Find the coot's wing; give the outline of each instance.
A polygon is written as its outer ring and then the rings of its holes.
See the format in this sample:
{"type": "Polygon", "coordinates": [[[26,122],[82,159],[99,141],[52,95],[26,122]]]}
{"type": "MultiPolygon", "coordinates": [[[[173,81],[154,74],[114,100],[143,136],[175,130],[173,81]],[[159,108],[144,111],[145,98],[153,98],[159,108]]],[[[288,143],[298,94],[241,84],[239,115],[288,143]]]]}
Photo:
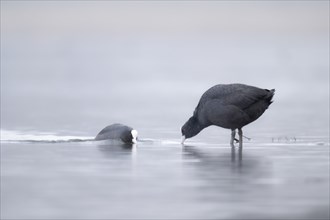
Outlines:
{"type": "Polygon", "coordinates": [[[127,130],[131,130],[131,128],[127,126],[120,124],[113,124],[111,125],[106,127],[99,132],[95,139],[120,139],[124,131],[125,132],[127,130]]]}
{"type": "Polygon", "coordinates": [[[262,89],[254,87],[248,86],[241,87],[237,87],[232,89],[230,93],[228,93],[224,96],[219,97],[218,99],[222,100],[222,102],[226,105],[233,105],[243,110],[250,107],[250,106],[259,101],[264,99],[269,95],[269,91],[262,89]]]}
{"type": "Polygon", "coordinates": [[[194,114],[198,113],[198,109],[202,108],[206,102],[215,99],[223,105],[233,105],[243,110],[249,107],[260,100],[264,99],[270,95],[270,91],[268,90],[242,84],[231,84],[227,85],[217,85],[212,87],[203,94],[198,105],[195,110],[194,114]]]}
{"type": "Polygon", "coordinates": [[[98,134],[99,135],[101,135],[105,133],[113,132],[119,129],[120,131],[121,129],[124,125],[123,125],[116,123],[117,124],[113,124],[106,127],[101,130],[98,134]]]}

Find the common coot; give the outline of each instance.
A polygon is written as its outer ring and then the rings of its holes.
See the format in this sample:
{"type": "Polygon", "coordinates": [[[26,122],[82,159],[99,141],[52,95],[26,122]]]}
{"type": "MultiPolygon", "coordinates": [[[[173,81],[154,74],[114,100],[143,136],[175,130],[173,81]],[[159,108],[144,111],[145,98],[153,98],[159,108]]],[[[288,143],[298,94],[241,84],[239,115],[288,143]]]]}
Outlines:
{"type": "Polygon", "coordinates": [[[122,124],[116,123],[117,124],[113,124],[106,127],[99,132],[95,138],[95,140],[111,140],[118,141],[124,143],[136,143],[137,141],[137,136],[138,132],[132,128],[128,126],[122,124]]]}
{"type": "Polygon", "coordinates": [[[212,87],[205,92],[200,99],[198,104],[193,113],[193,116],[185,123],[181,129],[182,135],[182,145],[186,138],[190,138],[198,134],[202,130],[210,125],[214,125],[229,129],[231,129],[231,139],[230,143],[233,147],[236,133],[236,129],[238,129],[239,141],[239,146],[242,147],[243,141],[243,136],[242,127],[254,121],[260,117],[272,102],[275,90],[273,89],[269,90],[243,84],[220,84],[212,87]]]}

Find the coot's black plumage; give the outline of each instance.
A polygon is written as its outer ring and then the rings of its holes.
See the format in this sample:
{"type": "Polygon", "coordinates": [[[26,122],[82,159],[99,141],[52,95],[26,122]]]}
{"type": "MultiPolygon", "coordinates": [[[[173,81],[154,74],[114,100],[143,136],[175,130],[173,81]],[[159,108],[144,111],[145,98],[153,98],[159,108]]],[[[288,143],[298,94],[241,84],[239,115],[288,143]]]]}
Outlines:
{"type": "Polygon", "coordinates": [[[121,142],[126,143],[136,143],[137,141],[137,131],[130,127],[122,124],[117,123],[108,126],[101,130],[95,138],[95,140],[112,140],[121,142]]]}
{"type": "Polygon", "coordinates": [[[212,87],[203,94],[192,116],[183,126],[181,130],[183,137],[182,144],[186,138],[190,138],[198,134],[203,129],[211,125],[215,125],[232,130],[231,145],[233,146],[236,132],[234,131],[238,129],[240,147],[242,144],[242,139],[243,135],[242,131],[242,127],[254,121],[260,117],[272,102],[272,100],[275,90],[262,89],[252,86],[241,84],[220,84],[212,87]]]}

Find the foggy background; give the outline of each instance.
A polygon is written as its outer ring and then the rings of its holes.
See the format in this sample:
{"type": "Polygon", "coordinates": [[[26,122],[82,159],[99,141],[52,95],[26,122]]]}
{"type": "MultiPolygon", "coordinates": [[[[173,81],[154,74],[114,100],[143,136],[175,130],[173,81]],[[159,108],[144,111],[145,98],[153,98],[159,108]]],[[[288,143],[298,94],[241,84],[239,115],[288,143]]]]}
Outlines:
{"type": "MultiPolygon", "coordinates": [[[[179,137],[181,126],[192,114],[202,93],[211,86],[222,83],[245,83],[263,88],[276,89],[275,101],[260,119],[247,127],[248,134],[270,133],[273,137],[284,135],[328,135],[329,131],[329,1],[236,1],[232,2],[222,1],[141,2],[127,1],[69,1],[1,1],[1,129],[31,133],[42,132],[93,136],[106,125],[117,122],[127,124],[139,130],[141,137],[179,137]]],[[[227,129],[209,128],[202,132],[202,136],[211,132],[228,134],[227,129]]]]}
{"type": "Polygon", "coordinates": [[[1,168],[0,218],[9,219],[242,219],[329,219],[329,1],[112,1],[1,1],[1,168]],[[196,137],[187,140],[184,147],[180,143],[180,128],[192,114],[202,94],[213,85],[222,83],[243,83],[269,89],[276,88],[274,102],[260,119],[243,128],[244,133],[251,141],[244,139],[244,150],[229,146],[230,130],[213,126],[205,129],[196,137]],[[116,122],[127,124],[138,130],[140,139],[145,139],[132,146],[118,146],[100,141],[62,141],[68,137],[77,136],[79,140],[93,138],[103,127],[116,122]]]}

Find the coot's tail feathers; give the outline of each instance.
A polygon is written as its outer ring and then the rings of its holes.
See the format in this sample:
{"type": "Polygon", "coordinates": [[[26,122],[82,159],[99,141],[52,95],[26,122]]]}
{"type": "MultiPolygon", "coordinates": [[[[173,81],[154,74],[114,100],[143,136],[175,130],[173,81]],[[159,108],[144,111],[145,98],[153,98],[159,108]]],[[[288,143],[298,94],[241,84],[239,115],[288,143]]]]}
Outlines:
{"type": "Polygon", "coordinates": [[[269,93],[266,98],[266,99],[269,103],[269,105],[274,102],[273,101],[272,99],[275,93],[275,89],[270,89],[272,90],[266,90],[270,92],[269,93]]]}

